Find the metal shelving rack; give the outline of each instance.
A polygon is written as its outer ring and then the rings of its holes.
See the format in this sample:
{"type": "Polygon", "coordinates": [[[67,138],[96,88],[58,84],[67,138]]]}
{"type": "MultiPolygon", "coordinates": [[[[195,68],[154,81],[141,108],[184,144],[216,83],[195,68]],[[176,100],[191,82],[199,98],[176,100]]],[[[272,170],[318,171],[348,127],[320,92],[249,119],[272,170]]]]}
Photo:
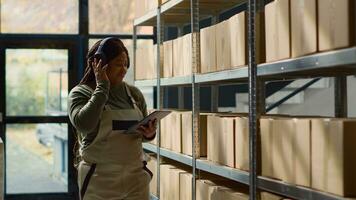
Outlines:
{"type": "MultiPolygon", "coordinates": [[[[356,47],[353,47],[310,55],[271,63],[256,65],[255,32],[255,16],[256,12],[264,9],[264,5],[268,0],[176,0],[170,0],[144,16],[134,21],[134,48],[136,48],[136,26],[157,26],[157,40],[159,44],[163,44],[163,25],[172,25],[191,24],[193,57],[193,73],[200,63],[199,21],[204,18],[214,16],[218,13],[243,4],[248,4],[248,66],[236,68],[230,70],[203,74],[194,73],[190,76],[167,78],[159,78],[152,80],[135,81],[135,85],[141,87],[157,87],[157,108],[161,109],[163,96],[161,86],[192,86],[193,118],[193,147],[195,151],[192,157],[170,151],[151,144],[145,143],[142,147],[147,151],[156,153],[159,161],[160,155],[192,167],[192,171],[194,178],[196,170],[206,171],[250,186],[250,199],[257,199],[257,188],[295,199],[319,200],[334,200],[343,198],[308,188],[288,184],[284,182],[260,176],[257,176],[257,132],[259,125],[259,116],[265,113],[264,88],[266,81],[318,77],[336,77],[335,92],[335,100],[335,117],[347,117],[346,75],[356,75],[356,47]],[[219,165],[200,158],[199,153],[199,91],[200,86],[205,84],[214,85],[239,82],[249,82],[249,103],[250,153],[250,169],[251,173],[219,165]]],[[[157,172],[158,186],[157,191],[158,197],[151,196],[151,199],[159,199],[159,166],[157,172]]],[[[157,62],[157,77],[160,77],[160,68],[163,63],[157,62]]],[[[193,181],[192,199],[195,200],[195,181],[193,181]]],[[[160,48],[157,44],[157,60],[160,61],[160,48]]],[[[160,144],[160,134],[158,130],[157,143],[160,144]]]]}

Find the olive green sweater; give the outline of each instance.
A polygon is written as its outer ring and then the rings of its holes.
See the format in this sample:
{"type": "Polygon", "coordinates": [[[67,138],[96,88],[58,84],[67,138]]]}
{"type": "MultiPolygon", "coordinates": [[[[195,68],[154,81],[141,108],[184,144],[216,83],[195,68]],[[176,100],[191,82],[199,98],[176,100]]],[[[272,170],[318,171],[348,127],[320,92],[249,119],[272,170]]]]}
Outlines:
{"type": "MultiPolygon", "coordinates": [[[[127,94],[125,87],[126,83],[130,91],[144,117],[147,116],[147,109],[145,99],[139,89],[124,82],[112,85],[107,81],[100,81],[94,91],[88,85],[80,84],[73,88],[69,94],[68,101],[68,110],[70,121],[76,129],[81,139],[81,144],[85,146],[89,145],[95,138],[98,132],[100,120],[99,119],[106,103],[113,109],[124,109],[133,108],[132,102],[127,94]]],[[[144,141],[151,140],[155,137],[151,138],[143,138],[144,141]]]]}

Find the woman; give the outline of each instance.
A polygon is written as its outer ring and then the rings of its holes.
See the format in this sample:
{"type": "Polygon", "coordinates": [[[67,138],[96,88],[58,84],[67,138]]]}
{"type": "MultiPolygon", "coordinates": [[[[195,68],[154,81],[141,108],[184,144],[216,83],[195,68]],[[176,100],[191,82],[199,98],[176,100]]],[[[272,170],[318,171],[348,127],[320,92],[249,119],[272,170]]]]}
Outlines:
{"type": "Polygon", "coordinates": [[[107,200],[114,199],[137,200],[149,200],[149,183],[151,179],[152,173],[146,168],[142,148],[142,141],[146,141],[154,139],[156,131],[156,121],[149,122],[148,126],[141,126],[135,133],[126,133],[125,128],[136,121],[140,120],[147,115],[146,103],[142,94],[137,88],[129,85],[123,81],[129,67],[129,59],[128,52],[122,41],[116,38],[108,38],[103,41],[98,41],[89,51],[87,57],[87,65],[84,76],[79,85],[73,88],[69,95],[68,101],[69,109],[69,115],[71,122],[78,132],[79,150],[79,155],[80,161],[78,167],[78,181],[80,192],[80,198],[83,200],[107,200]],[[94,55],[98,52],[99,48],[105,55],[107,64],[102,65],[102,60],[94,59],[94,55]]]}

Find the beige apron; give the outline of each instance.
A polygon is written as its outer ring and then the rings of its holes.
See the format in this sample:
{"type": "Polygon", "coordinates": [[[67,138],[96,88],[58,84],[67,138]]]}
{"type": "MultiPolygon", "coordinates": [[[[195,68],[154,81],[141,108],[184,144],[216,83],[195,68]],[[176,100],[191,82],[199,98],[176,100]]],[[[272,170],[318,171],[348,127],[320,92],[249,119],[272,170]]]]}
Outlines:
{"type": "Polygon", "coordinates": [[[78,181],[81,200],[149,200],[149,183],[153,174],[147,168],[143,159],[142,140],[142,135],[138,133],[123,134],[123,130],[113,130],[113,120],[123,121],[128,120],[141,120],[143,116],[131,94],[129,88],[125,84],[127,93],[130,98],[134,108],[128,109],[112,110],[107,104],[100,118],[100,125],[98,133],[96,137],[92,143],[79,151],[82,159],[78,167],[78,181]]]}

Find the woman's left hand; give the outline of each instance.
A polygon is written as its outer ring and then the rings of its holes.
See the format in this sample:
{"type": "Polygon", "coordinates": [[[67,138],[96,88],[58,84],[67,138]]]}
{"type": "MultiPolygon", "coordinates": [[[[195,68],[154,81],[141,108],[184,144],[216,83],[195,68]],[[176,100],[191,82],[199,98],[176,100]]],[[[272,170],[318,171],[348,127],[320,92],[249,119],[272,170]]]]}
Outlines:
{"type": "Polygon", "coordinates": [[[145,126],[141,125],[137,130],[142,133],[145,138],[150,138],[154,137],[155,133],[156,135],[157,124],[157,120],[155,119],[150,121],[149,121],[147,125],[148,126],[145,126]]]}

